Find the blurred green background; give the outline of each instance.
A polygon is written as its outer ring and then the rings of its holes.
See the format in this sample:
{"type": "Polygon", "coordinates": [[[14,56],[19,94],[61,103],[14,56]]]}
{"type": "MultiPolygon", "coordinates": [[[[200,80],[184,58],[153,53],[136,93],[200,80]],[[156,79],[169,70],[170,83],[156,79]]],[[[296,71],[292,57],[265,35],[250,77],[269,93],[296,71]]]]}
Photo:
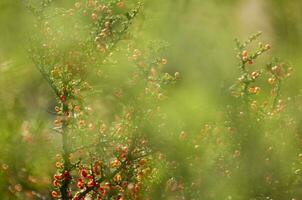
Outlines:
{"type": "MultiPolygon", "coordinates": [[[[184,158],[194,153],[186,145],[180,146],[177,140],[179,133],[184,130],[191,134],[197,133],[204,123],[217,120],[217,113],[228,104],[229,98],[225,90],[235,81],[238,76],[234,39],[238,37],[243,39],[260,30],[264,32],[262,39],[272,44],[272,54],[289,61],[294,67],[293,77],[285,84],[283,92],[284,96],[296,96],[301,93],[302,73],[300,66],[302,62],[302,23],[302,0],[159,0],[146,0],[143,12],[139,18],[139,24],[137,40],[143,42],[147,40],[164,40],[170,45],[164,52],[164,56],[169,60],[165,70],[172,73],[179,71],[182,79],[174,86],[168,90],[169,98],[163,105],[163,109],[167,114],[167,123],[168,129],[165,137],[172,143],[163,148],[172,158],[181,162],[184,158]],[[175,135],[175,144],[172,140],[175,135]],[[175,155],[174,151],[181,152],[175,155]]],[[[9,195],[9,190],[17,190],[16,185],[20,183],[24,187],[45,193],[49,187],[49,179],[53,171],[54,156],[59,145],[51,146],[49,140],[53,141],[53,137],[43,133],[44,128],[48,126],[52,119],[47,110],[51,108],[53,95],[48,87],[29,58],[27,50],[29,38],[32,34],[33,18],[26,9],[22,0],[0,0],[0,148],[0,199],[15,199],[9,195]],[[25,176],[29,179],[28,183],[22,183],[25,176]],[[36,142],[28,144],[33,137],[36,142]]],[[[210,165],[206,149],[203,153],[205,159],[194,163],[201,163],[196,166],[185,165],[177,172],[190,179],[194,176],[199,176],[204,182],[198,194],[193,194],[185,199],[252,199],[248,194],[244,198],[240,192],[240,181],[231,182],[235,187],[216,184],[218,177],[207,175],[210,165]],[[205,171],[196,173],[200,169],[205,171]]],[[[297,200],[302,198],[301,193],[297,192],[295,198],[287,193],[283,195],[276,194],[274,199],[280,199],[297,200]]],[[[288,142],[288,155],[296,156],[298,152],[292,152],[288,142]]],[[[284,165],[285,174],[291,166],[291,162],[284,165]]],[[[299,119],[299,113],[293,113],[299,119]]],[[[168,197],[160,197],[156,198],[168,199],[168,197]]],[[[281,165],[287,160],[282,160],[281,165]]]]}

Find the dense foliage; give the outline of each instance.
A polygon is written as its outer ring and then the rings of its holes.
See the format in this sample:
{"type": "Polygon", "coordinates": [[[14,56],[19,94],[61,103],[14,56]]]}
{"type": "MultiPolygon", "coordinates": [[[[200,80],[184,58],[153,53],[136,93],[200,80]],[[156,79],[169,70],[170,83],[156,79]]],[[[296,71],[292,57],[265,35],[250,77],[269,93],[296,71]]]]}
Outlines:
{"type": "MultiPolygon", "coordinates": [[[[289,17],[280,19],[278,15],[271,14],[272,26],[277,34],[273,40],[261,37],[273,37],[270,29],[252,35],[244,42],[236,38],[234,45],[228,35],[236,35],[228,30],[235,20],[228,21],[235,12],[234,4],[244,11],[246,6],[256,13],[257,7],[265,4],[245,1],[216,2],[174,1],[157,2],[133,0],[27,0],[20,2],[4,2],[0,10],[13,11],[9,30],[0,40],[4,47],[0,48],[0,130],[1,136],[0,169],[0,199],[19,199],[106,200],[173,199],[177,200],[222,199],[234,199],[267,200],[286,199],[297,200],[302,198],[302,178],[301,97],[298,84],[299,73],[297,55],[299,40],[285,42],[287,35],[277,28],[283,24],[287,24],[291,39],[300,35],[299,26],[295,26],[298,16],[286,13],[279,5],[301,5],[298,1],[286,2],[281,0],[268,4],[274,6],[280,15],[289,17]],[[203,18],[201,22],[209,27],[200,31],[195,17],[201,9],[203,18]],[[274,56],[281,53],[294,60],[294,64],[274,56]],[[23,27],[21,32],[14,32],[14,26],[23,27]],[[14,37],[6,45],[5,38],[14,37]],[[196,14],[190,17],[188,9],[196,14]],[[223,29],[225,34],[216,34],[223,29]],[[278,49],[285,47],[284,53],[278,49]],[[235,45],[235,53],[231,50],[235,45]]],[[[241,15],[246,21],[257,16],[246,17],[245,13],[241,15]]]]}

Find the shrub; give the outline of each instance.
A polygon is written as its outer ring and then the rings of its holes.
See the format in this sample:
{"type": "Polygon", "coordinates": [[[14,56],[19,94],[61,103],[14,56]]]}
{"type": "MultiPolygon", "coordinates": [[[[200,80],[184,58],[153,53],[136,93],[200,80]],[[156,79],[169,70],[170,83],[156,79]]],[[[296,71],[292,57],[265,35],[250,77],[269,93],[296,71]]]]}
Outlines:
{"type": "MultiPolygon", "coordinates": [[[[167,63],[166,58],[160,58],[153,54],[149,55],[147,50],[139,50],[134,48],[135,44],[130,38],[129,34],[131,25],[142,7],[140,2],[126,4],[122,1],[88,1],[78,1],[70,7],[51,7],[51,1],[45,1],[41,8],[29,7],[37,17],[38,23],[37,35],[33,37],[30,53],[36,66],[55,94],[56,102],[53,113],[56,117],[53,123],[53,129],[62,140],[62,153],[57,154],[56,171],[53,180],[53,189],[50,195],[55,199],[83,199],[87,197],[94,199],[139,199],[148,194],[149,187],[157,171],[153,163],[159,155],[149,146],[146,131],[153,118],[160,114],[158,103],[166,97],[162,86],[176,80],[178,75],[174,76],[161,72],[161,67],[167,63]],[[120,57],[129,54],[128,63],[135,66],[130,72],[129,76],[115,89],[113,83],[105,83],[111,79],[110,70],[106,71],[105,67],[123,62],[120,57]],[[107,108],[101,106],[100,101],[111,104],[107,108]],[[105,117],[100,114],[106,108],[109,117],[105,117]],[[105,98],[110,98],[109,102],[105,98]]],[[[156,134],[154,129],[152,134],[156,134]]]]}

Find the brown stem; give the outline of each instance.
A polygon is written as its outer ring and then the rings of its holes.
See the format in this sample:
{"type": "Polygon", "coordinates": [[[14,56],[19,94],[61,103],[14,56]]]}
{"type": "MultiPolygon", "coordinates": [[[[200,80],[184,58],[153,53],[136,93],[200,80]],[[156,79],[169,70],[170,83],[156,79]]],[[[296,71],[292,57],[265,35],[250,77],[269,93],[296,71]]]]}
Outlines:
{"type": "MultiPolygon", "coordinates": [[[[68,123],[66,120],[64,120],[62,126],[62,137],[63,163],[63,182],[61,186],[60,187],[60,191],[62,196],[62,200],[66,200],[70,199],[70,197],[68,193],[69,191],[69,185],[71,181],[70,173],[72,164],[71,163],[69,159],[70,152],[68,135],[68,131],[67,127],[68,123]]],[[[68,107],[64,102],[63,109],[63,113],[68,113],[69,111],[68,107]]]]}

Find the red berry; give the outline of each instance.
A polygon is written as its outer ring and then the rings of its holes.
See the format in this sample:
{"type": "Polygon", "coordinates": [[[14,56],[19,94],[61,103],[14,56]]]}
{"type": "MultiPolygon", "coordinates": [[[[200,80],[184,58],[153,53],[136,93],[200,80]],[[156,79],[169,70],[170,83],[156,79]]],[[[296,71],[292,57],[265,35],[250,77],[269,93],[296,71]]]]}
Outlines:
{"type": "Polygon", "coordinates": [[[95,182],[93,181],[89,181],[88,183],[88,187],[94,187],[95,186],[95,182]]]}
{"type": "Polygon", "coordinates": [[[67,171],[66,170],[63,174],[63,178],[66,180],[67,178],[67,180],[71,179],[70,173],[67,171]]]}
{"type": "Polygon", "coordinates": [[[79,189],[83,189],[83,184],[82,180],[80,180],[77,182],[77,186],[79,189]]]}
{"type": "Polygon", "coordinates": [[[106,189],[104,187],[100,187],[99,189],[99,193],[100,192],[102,196],[106,196],[106,189]]]}
{"type": "Polygon", "coordinates": [[[62,177],[61,176],[56,174],[55,176],[54,174],[54,179],[57,180],[58,180],[62,177]]]}
{"type": "Polygon", "coordinates": [[[128,183],[125,181],[122,182],[122,186],[123,188],[127,187],[128,183]]]}
{"type": "Polygon", "coordinates": [[[63,95],[61,95],[60,98],[61,101],[64,102],[66,101],[66,97],[63,95]]]}
{"type": "Polygon", "coordinates": [[[53,183],[54,186],[57,187],[59,186],[59,184],[58,180],[54,180],[53,183]]]}
{"type": "Polygon", "coordinates": [[[81,172],[81,174],[83,177],[87,177],[88,174],[86,169],[82,169],[81,172]]]}
{"type": "Polygon", "coordinates": [[[56,191],[52,191],[51,196],[52,194],[53,199],[54,198],[58,197],[58,193],[56,191]]]}

